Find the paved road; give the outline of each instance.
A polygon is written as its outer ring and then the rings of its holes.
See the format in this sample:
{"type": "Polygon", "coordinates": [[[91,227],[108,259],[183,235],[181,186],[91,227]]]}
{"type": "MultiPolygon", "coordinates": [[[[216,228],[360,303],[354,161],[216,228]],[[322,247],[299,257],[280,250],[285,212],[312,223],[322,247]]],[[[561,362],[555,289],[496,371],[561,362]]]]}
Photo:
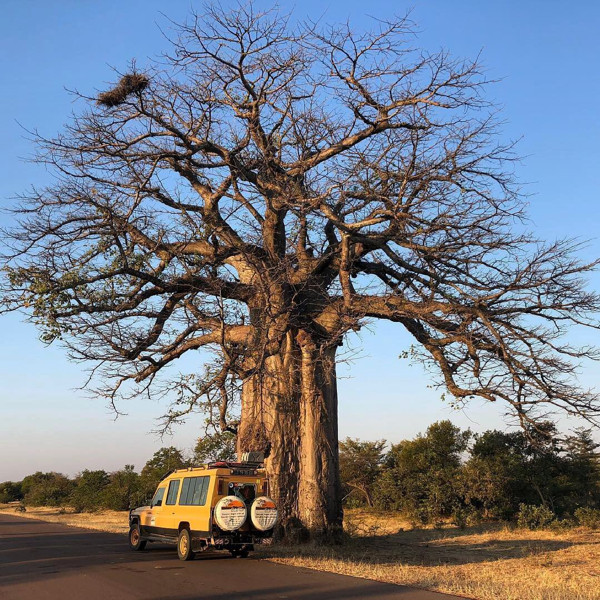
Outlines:
{"type": "Polygon", "coordinates": [[[126,536],[92,531],[8,515],[0,514],[0,600],[7,600],[119,600],[123,599],[182,600],[202,599],[221,600],[272,600],[279,599],[302,600],[348,599],[405,600],[454,600],[451,596],[386,584],[250,559],[231,559],[228,554],[206,554],[187,564],[178,560],[173,547],[150,544],[148,552],[133,553],[127,548],[126,536]]]}

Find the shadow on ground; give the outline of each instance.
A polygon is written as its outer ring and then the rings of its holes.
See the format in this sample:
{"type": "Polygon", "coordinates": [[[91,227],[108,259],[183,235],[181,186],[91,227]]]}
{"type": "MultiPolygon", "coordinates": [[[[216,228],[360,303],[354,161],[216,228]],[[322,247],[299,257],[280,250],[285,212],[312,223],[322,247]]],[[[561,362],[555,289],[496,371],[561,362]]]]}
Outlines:
{"type": "Polygon", "coordinates": [[[549,539],[523,533],[521,538],[518,533],[507,536],[505,526],[492,524],[470,528],[466,530],[454,529],[437,529],[402,531],[393,534],[354,536],[343,546],[336,548],[325,547],[289,548],[281,545],[259,551],[263,558],[298,556],[308,556],[317,558],[357,560],[363,563],[382,565],[400,564],[414,566],[462,565],[520,558],[563,550],[575,545],[587,544],[591,545],[600,543],[599,539],[580,540],[576,542],[557,539],[549,539]],[[485,534],[485,539],[476,539],[481,534],[485,534]]]}

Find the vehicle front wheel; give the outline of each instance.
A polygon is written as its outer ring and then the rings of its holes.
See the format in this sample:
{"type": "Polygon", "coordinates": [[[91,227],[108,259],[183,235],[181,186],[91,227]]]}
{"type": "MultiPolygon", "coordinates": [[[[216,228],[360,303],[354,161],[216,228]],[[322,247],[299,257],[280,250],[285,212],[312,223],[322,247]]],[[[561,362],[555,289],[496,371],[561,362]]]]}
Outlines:
{"type": "Polygon", "coordinates": [[[137,551],[141,551],[145,549],[147,542],[142,539],[139,524],[135,523],[131,525],[129,533],[129,545],[132,550],[137,551]]]}
{"type": "Polygon", "coordinates": [[[190,531],[187,529],[182,529],[179,534],[177,545],[178,556],[180,560],[187,561],[194,559],[195,554],[192,550],[192,543],[190,531]]]}

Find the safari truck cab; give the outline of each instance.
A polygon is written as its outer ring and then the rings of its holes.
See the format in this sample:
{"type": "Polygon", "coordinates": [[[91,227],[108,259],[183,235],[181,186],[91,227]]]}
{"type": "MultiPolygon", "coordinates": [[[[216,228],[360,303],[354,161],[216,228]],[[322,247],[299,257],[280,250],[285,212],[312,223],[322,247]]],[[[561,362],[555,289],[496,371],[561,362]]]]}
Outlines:
{"type": "Polygon", "coordinates": [[[177,545],[178,556],[182,560],[192,560],[196,553],[211,549],[229,551],[233,556],[247,557],[257,543],[262,543],[272,537],[278,514],[275,504],[269,497],[268,483],[264,469],[259,462],[216,462],[197,467],[177,470],[166,475],[159,484],[150,505],[131,510],[129,516],[129,544],[132,550],[142,551],[148,542],[172,543],[177,545]]]}

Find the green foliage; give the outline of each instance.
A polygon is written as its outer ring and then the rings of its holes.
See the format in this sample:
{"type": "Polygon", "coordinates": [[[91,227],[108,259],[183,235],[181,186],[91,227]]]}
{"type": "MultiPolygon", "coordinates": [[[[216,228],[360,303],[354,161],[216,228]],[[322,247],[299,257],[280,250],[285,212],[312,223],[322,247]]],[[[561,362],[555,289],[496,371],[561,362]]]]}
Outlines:
{"type": "Polygon", "coordinates": [[[517,514],[517,527],[533,530],[546,528],[555,520],[556,516],[551,509],[543,505],[536,505],[520,504],[518,513],[517,514]]]}
{"type": "Polygon", "coordinates": [[[31,506],[60,506],[67,503],[74,486],[73,482],[63,475],[59,473],[51,472],[47,473],[37,472],[35,474],[25,477],[21,483],[21,487],[24,503],[31,506]]]}
{"type": "Polygon", "coordinates": [[[584,527],[592,529],[600,529],[600,509],[595,509],[587,507],[582,507],[574,510],[574,516],[578,524],[584,527]]]}
{"type": "Polygon", "coordinates": [[[180,450],[174,447],[163,447],[156,452],[143,468],[140,475],[140,490],[142,498],[148,498],[152,495],[161,479],[170,471],[188,466],[188,464],[180,450]]]}
{"type": "Polygon", "coordinates": [[[567,500],[568,504],[567,509],[570,513],[579,506],[595,507],[600,508],[600,459],[598,453],[599,444],[595,442],[589,429],[577,429],[573,435],[566,438],[565,443],[565,453],[568,466],[567,481],[566,485],[568,494],[567,500]]]}
{"type": "MultiPolygon", "coordinates": [[[[424,435],[392,445],[389,452],[380,460],[376,452],[383,449],[385,442],[361,442],[357,440],[346,440],[340,443],[340,456],[342,484],[349,488],[349,481],[363,477],[370,482],[375,505],[380,508],[400,510],[417,524],[437,523],[450,519],[459,527],[475,524],[482,519],[520,520],[527,527],[551,523],[554,528],[570,527],[574,524],[573,514],[579,508],[600,509],[600,464],[597,445],[589,430],[578,430],[563,443],[554,425],[548,422],[531,431],[489,431],[472,437],[469,431],[463,432],[447,420],[431,425],[424,435]],[[555,515],[548,523],[546,510],[555,515]],[[376,470],[375,481],[370,479],[376,470]]],[[[346,506],[364,505],[367,500],[354,494],[346,497],[346,506]]],[[[594,515],[584,511],[582,515],[594,515]]]]}
{"type": "Polygon", "coordinates": [[[597,506],[600,501],[600,472],[598,468],[597,444],[593,442],[589,430],[580,430],[563,445],[559,444],[559,436],[553,423],[544,423],[538,431],[524,432],[520,431],[508,433],[497,431],[489,431],[477,436],[471,451],[471,457],[462,468],[463,492],[466,502],[480,509],[486,518],[514,519],[520,504],[542,504],[551,508],[559,516],[569,516],[579,506],[597,506]]]}
{"type": "Polygon", "coordinates": [[[402,511],[415,522],[424,524],[438,521],[442,518],[450,516],[459,501],[459,475],[461,464],[461,455],[466,450],[471,435],[469,431],[462,432],[449,421],[441,421],[430,426],[425,435],[393,445],[384,462],[384,468],[376,489],[376,504],[382,508],[395,508],[402,511]]]}
{"type": "Polygon", "coordinates": [[[140,493],[140,477],[135,471],[133,465],[126,465],[123,469],[110,474],[110,480],[104,489],[102,495],[102,503],[103,507],[113,510],[125,510],[142,503],[143,500],[140,493]]]}
{"type": "Polygon", "coordinates": [[[226,431],[224,432],[219,432],[199,438],[194,449],[193,463],[196,465],[216,461],[235,461],[236,457],[236,436],[230,432],[226,431]]]}
{"type": "Polygon", "coordinates": [[[534,492],[526,482],[527,478],[525,456],[526,441],[521,432],[506,433],[498,431],[488,431],[476,437],[468,459],[461,470],[462,493],[465,503],[478,509],[485,518],[495,518],[506,519],[516,515],[520,501],[535,502],[534,492]]]}
{"type": "MultiPolygon", "coordinates": [[[[578,525],[595,529],[600,528],[600,473],[599,444],[595,442],[590,430],[580,429],[560,443],[557,431],[551,423],[543,424],[539,431],[521,432],[488,431],[473,437],[469,431],[462,431],[448,420],[431,424],[424,435],[392,445],[386,454],[386,441],[362,441],[350,438],[340,441],[340,473],[347,506],[370,506],[401,511],[416,524],[438,524],[449,520],[459,527],[471,526],[483,519],[516,520],[519,526],[533,529],[547,527],[560,531],[578,525]]],[[[72,506],[78,510],[92,511],[101,508],[123,510],[143,504],[154,492],[158,483],[168,471],[189,466],[181,451],[173,447],[165,447],[157,451],[138,475],[131,464],[113,473],[85,470],[73,481],[61,474],[37,472],[24,478],[22,482],[0,482],[0,502],[22,501],[25,506],[72,506]]],[[[196,445],[192,464],[235,459],[235,436],[228,432],[201,437],[196,445]]]]}
{"type": "Polygon", "coordinates": [[[340,477],[346,499],[352,494],[356,506],[358,499],[372,508],[374,504],[373,495],[376,481],[380,474],[386,442],[382,440],[373,442],[363,442],[349,437],[339,443],[340,477]]]}
{"type": "Polygon", "coordinates": [[[477,509],[471,506],[464,506],[458,502],[454,509],[451,516],[451,522],[461,529],[479,524],[482,520],[482,515],[477,509]]]}
{"type": "Polygon", "coordinates": [[[14,482],[9,481],[0,483],[0,503],[7,503],[20,500],[24,497],[23,496],[22,487],[20,482],[14,482]]]}
{"type": "Polygon", "coordinates": [[[109,475],[103,470],[97,470],[93,471],[85,470],[75,479],[75,487],[71,496],[71,504],[76,511],[94,511],[99,509],[103,506],[105,495],[105,491],[110,482],[109,475]]]}

